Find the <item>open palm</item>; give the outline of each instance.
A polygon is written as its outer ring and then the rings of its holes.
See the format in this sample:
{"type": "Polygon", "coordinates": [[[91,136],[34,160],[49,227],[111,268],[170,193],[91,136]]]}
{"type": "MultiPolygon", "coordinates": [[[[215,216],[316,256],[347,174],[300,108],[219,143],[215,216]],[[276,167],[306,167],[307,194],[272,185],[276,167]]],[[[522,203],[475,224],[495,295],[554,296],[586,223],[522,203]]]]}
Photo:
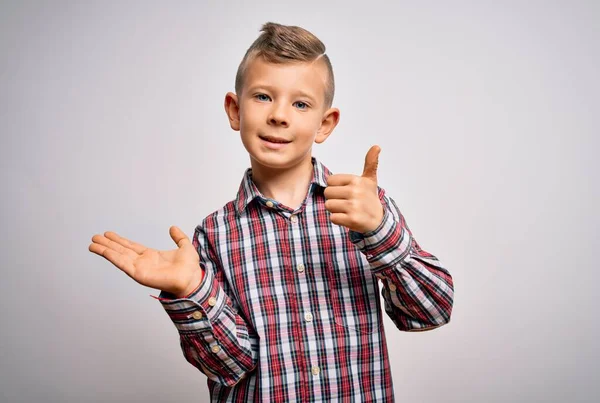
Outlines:
{"type": "Polygon", "coordinates": [[[202,277],[202,271],[199,265],[199,255],[187,236],[177,226],[172,226],[169,230],[171,237],[178,247],[174,250],[160,251],[149,248],[120,236],[113,232],[106,232],[102,235],[94,235],[88,251],[102,256],[137,282],[145,286],[166,291],[179,296],[187,295],[199,284],[202,277]]]}

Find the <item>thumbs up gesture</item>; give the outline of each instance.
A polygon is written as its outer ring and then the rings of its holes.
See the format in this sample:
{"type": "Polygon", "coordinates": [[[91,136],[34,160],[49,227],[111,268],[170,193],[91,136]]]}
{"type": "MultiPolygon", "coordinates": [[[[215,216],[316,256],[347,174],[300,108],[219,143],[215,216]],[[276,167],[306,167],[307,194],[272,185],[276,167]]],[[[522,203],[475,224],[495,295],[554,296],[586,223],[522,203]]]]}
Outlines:
{"type": "Polygon", "coordinates": [[[377,177],[378,158],[381,148],[375,145],[370,148],[365,158],[363,174],[359,176],[347,174],[329,175],[324,193],[326,198],[325,207],[330,213],[330,219],[334,224],[341,225],[360,233],[366,233],[375,229],[380,225],[384,215],[383,206],[378,196],[377,177]]]}

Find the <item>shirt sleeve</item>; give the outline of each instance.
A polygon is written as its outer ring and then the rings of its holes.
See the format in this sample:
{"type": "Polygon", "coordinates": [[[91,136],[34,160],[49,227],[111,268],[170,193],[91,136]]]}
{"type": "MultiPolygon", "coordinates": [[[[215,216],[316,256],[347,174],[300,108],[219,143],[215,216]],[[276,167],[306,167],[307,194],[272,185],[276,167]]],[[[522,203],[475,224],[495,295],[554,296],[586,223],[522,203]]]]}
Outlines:
{"type": "Polygon", "coordinates": [[[236,300],[228,295],[229,287],[217,259],[209,245],[203,226],[197,226],[192,243],[199,253],[201,266],[204,270],[204,276],[198,288],[185,298],[177,298],[172,294],[162,291],[157,298],[173,322],[179,333],[181,349],[186,360],[214,381],[229,386],[235,385],[257,366],[258,336],[241,315],[236,300]]]}
{"type": "Polygon", "coordinates": [[[384,208],[384,216],[380,225],[375,230],[363,234],[350,230],[349,235],[351,240],[367,258],[376,277],[382,281],[383,285],[382,293],[385,311],[399,329],[403,331],[421,331],[434,329],[449,322],[453,304],[454,289],[451,275],[435,256],[421,249],[411,232],[404,218],[393,199],[385,194],[384,190],[380,188],[379,195],[384,208]]]}

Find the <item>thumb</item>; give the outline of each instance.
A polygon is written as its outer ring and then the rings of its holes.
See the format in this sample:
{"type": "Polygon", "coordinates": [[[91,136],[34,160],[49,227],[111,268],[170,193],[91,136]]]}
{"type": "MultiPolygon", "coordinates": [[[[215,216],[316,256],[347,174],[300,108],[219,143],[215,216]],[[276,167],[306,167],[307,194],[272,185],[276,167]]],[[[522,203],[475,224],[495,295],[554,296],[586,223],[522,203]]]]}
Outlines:
{"type": "Polygon", "coordinates": [[[377,176],[378,160],[381,149],[378,145],[373,145],[366,154],[364,168],[363,172],[362,177],[370,178],[377,183],[377,176]]]}
{"type": "Polygon", "coordinates": [[[171,226],[169,230],[170,235],[173,240],[178,246],[180,248],[182,248],[191,245],[191,243],[189,239],[185,233],[179,228],[176,226],[171,226]]]}

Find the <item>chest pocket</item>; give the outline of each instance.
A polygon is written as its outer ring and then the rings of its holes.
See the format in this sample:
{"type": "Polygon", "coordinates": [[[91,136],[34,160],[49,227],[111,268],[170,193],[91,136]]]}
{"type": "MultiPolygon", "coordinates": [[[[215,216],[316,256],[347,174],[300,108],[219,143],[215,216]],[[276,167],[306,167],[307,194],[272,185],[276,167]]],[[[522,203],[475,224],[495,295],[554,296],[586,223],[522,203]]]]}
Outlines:
{"type": "Polygon", "coordinates": [[[330,261],[325,264],[330,292],[334,319],[335,323],[351,331],[367,334],[376,332],[380,330],[379,298],[377,281],[368,267],[348,269],[334,261],[330,261]]]}

